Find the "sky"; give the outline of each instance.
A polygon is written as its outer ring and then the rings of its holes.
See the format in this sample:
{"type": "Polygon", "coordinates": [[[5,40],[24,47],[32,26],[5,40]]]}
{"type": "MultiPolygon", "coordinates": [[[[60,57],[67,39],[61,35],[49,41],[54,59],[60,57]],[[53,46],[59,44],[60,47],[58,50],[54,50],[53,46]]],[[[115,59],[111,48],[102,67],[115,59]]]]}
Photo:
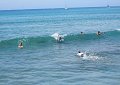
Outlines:
{"type": "Polygon", "coordinates": [[[37,9],[52,8],[65,8],[66,5],[68,7],[66,8],[79,7],[94,7],[103,6],[107,6],[109,4],[111,6],[120,6],[120,0],[0,0],[0,10],[7,10],[22,9],[37,9]]]}

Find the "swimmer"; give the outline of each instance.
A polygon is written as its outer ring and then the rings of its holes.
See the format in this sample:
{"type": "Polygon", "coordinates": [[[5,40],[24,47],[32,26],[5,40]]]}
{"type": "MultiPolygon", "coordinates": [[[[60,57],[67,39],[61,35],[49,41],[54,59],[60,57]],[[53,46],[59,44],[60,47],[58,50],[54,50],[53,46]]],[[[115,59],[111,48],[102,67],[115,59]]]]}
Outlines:
{"type": "Polygon", "coordinates": [[[83,53],[79,51],[78,51],[77,55],[80,57],[84,57],[84,53],[83,53]]]}
{"type": "Polygon", "coordinates": [[[18,48],[23,48],[23,44],[21,40],[19,42],[18,48]]]}
{"type": "Polygon", "coordinates": [[[101,35],[101,32],[99,31],[95,34],[100,35],[101,35]]]}
{"type": "Polygon", "coordinates": [[[81,32],[81,35],[83,35],[83,32],[81,32]]]}

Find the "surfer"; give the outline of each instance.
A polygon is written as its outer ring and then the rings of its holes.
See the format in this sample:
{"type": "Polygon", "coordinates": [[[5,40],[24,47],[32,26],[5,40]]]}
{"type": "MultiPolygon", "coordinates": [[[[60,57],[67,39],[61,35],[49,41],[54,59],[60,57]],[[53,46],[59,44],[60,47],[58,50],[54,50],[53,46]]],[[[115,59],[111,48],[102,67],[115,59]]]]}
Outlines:
{"type": "Polygon", "coordinates": [[[95,34],[100,35],[101,35],[101,32],[99,31],[95,34]]]}
{"type": "Polygon", "coordinates": [[[58,36],[58,41],[61,42],[62,40],[62,38],[59,34],[58,36]]]}
{"type": "Polygon", "coordinates": [[[19,42],[18,48],[23,48],[23,44],[21,40],[19,42]]]}
{"type": "Polygon", "coordinates": [[[58,42],[62,42],[63,40],[63,39],[62,35],[58,34],[57,39],[58,42]]]}
{"type": "Polygon", "coordinates": [[[80,51],[78,51],[77,55],[80,57],[84,57],[84,53],[83,53],[80,51]]]}

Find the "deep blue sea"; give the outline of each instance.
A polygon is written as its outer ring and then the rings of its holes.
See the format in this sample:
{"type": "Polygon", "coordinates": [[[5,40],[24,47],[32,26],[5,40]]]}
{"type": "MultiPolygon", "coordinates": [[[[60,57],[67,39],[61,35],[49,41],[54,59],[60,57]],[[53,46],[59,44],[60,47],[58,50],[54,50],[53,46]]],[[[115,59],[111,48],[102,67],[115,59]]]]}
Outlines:
{"type": "Polygon", "coordinates": [[[0,85],[120,85],[120,7],[113,7],[109,8],[105,7],[98,7],[94,8],[70,8],[66,10],[64,9],[53,9],[19,10],[6,10],[0,11],[0,85]],[[66,35],[63,42],[58,43],[51,35],[57,32],[61,34],[66,35]],[[76,56],[76,55],[79,50],[87,54],[83,58],[76,56]],[[18,46],[19,40],[22,40],[24,48],[19,50],[18,46]],[[96,34],[97,30],[103,32],[102,35],[98,36],[96,34]],[[83,35],[79,34],[83,31],[83,35]]]}

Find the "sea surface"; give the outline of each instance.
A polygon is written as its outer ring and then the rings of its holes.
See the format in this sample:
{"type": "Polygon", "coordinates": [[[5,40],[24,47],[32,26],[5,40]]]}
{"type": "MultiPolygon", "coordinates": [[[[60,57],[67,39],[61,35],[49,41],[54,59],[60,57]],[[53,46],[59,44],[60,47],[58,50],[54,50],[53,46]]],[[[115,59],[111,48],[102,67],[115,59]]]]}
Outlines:
{"type": "Polygon", "coordinates": [[[109,7],[111,8],[103,7],[96,7],[91,8],[70,8],[66,10],[64,9],[47,9],[15,10],[1,10],[0,13],[0,85],[120,85],[120,7],[109,7]],[[51,35],[55,33],[59,33],[63,35],[66,35],[63,42],[58,43],[51,35]],[[19,50],[18,46],[19,40],[22,40],[24,48],[19,50]],[[78,51],[84,52],[86,55],[82,57],[77,56],[78,51]],[[100,31],[103,33],[98,37],[95,32],[100,31]],[[83,31],[83,35],[79,34],[83,31]]]}

